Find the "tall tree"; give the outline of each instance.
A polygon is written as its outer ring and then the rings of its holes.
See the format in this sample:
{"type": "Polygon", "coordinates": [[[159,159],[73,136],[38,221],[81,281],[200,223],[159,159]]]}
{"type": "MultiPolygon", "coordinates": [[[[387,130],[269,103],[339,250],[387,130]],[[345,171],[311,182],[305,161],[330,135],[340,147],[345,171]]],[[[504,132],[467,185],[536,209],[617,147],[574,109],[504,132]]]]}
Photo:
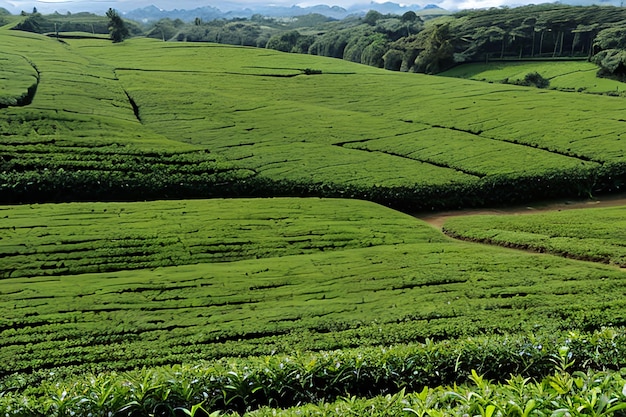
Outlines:
{"type": "Polygon", "coordinates": [[[130,33],[125,23],[119,15],[114,9],[110,8],[106,13],[106,15],[109,19],[109,23],[108,27],[112,41],[115,43],[121,42],[128,37],[129,37],[130,33]]]}

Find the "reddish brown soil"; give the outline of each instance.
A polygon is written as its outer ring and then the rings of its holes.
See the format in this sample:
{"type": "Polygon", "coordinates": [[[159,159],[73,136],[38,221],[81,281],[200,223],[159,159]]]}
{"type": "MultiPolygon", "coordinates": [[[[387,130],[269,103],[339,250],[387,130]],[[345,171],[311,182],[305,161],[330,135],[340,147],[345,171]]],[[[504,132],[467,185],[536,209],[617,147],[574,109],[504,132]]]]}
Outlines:
{"type": "Polygon", "coordinates": [[[452,211],[429,213],[419,213],[413,215],[439,229],[441,229],[445,221],[450,217],[476,215],[519,214],[524,214],[548,211],[598,207],[604,207],[626,205],[626,193],[612,195],[602,196],[597,198],[584,200],[568,200],[548,201],[533,203],[526,206],[521,206],[498,208],[490,208],[468,209],[452,211]]]}

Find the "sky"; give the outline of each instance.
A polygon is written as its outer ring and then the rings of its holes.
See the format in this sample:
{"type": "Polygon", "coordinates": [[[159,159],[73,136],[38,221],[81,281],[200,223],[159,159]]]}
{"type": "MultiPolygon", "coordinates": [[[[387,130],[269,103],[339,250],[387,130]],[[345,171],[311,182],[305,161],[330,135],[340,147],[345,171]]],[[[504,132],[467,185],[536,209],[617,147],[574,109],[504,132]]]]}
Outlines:
{"type": "MultiPolygon", "coordinates": [[[[60,13],[87,11],[102,14],[109,8],[113,8],[122,13],[146,6],[153,5],[165,10],[182,9],[192,9],[204,6],[213,6],[223,11],[234,10],[238,8],[252,7],[254,4],[291,6],[295,5],[308,6],[319,4],[325,4],[332,6],[348,7],[354,4],[369,4],[371,0],[272,0],[272,2],[265,2],[261,0],[234,0],[228,1],[234,6],[227,6],[220,0],[91,0],[0,0],[0,6],[15,14],[25,11],[30,12],[35,8],[41,13],[52,13],[56,11],[60,13]]],[[[404,3],[400,0],[387,0],[393,2],[403,4],[415,4],[417,9],[428,4],[434,4],[451,11],[466,9],[486,8],[504,6],[514,7],[526,4],[537,4],[547,2],[542,0],[537,1],[529,0],[420,0],[413,0],[409,3],[404,3]]],[[[600,4],[620,6],[623,0],[561,0],[560,3],[582,5],[600,4]]],[[[380,3],[386,0],[375,0],[380,3]]]]}

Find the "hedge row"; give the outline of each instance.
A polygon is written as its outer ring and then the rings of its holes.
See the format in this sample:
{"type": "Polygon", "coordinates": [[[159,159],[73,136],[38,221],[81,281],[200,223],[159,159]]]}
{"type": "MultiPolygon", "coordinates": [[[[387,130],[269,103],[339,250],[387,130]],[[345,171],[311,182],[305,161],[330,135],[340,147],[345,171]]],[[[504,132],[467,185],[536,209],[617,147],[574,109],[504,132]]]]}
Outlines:
{"type": "Polygon", "coordinates": [[[190,173],[183,165],[155,164],[149,168],[131,172],[108,169],[72,170],[61,168],[54,170],[0,171],[0,204],[84,201],[90,200],[117,201],[144,199],[198,198],[217,197],[253,197],[304,196],[354,198],[372,201],[401,210],[409,211],[450,209],[510,204],[545,199],[582,197],[621,190],[626,182],[626,164],[608,164],[598,171],[555,172],[544,175],[516,177],[502,175],[486,177],[472,182],[462,183],[451,183],[444,186],[399,187],[339,186],[333,184],[305,183],[285,180],[276,181],[262,177],[249,170],[234,167],[190,173]]]}
{"type": "MultiPolygon", "coordinates": [[[[371,397],[396,393],[401,390],[418,393],[424,388],[464,382],[478,374],[497,381],[503,381],[515,374],[539,380],[554,372],[555,366],[567,367],[574,371],[578,369],[615,370],[626,366],[626,329],[612,328],[592,333],[570,332],[559,335],[527,336],[494,336],[388,347],[363,348],[244,358],[224,359],[191,366],[181,365],[117,373],[113,372],[60,378],[49,371],[43,378],[43,382],[36,385],[22,377],[5,378],[0,388],[6,402],[9,395],[33,406],[29,410],[31,416],[44,415],[50,410],[37,409],[51,403],[71,405],[81,415],[89,415],[82,408],[90,401],[100,404],[101,409],[88,411],[95,415],[111,415],[126,403],[128,413],[119,415],[171,415],[177,407],[189,408],[200,403],[208,410],[243,412],[264,406],[285,407],[322,401],[332,401],[342,396],[371,397]],[[86,402],[77,400],[96,389],[101,391],[86,402]]],[[[55,415],[71,415],[72,409],[68,408],[55,415]]]]}

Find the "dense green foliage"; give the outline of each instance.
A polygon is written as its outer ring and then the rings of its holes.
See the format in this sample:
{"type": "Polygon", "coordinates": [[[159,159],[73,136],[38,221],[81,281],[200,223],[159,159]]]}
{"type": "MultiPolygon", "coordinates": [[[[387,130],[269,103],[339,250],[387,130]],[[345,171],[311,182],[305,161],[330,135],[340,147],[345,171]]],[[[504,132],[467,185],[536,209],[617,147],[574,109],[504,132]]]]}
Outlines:
{"type": "MultiPolygon", "coordinates": [[[[305,16],[286,21],[259,18],[246,20],[200,22],[178,26],[177,31],[168,31],[169,38],[177,40],[214,42],[272,48],[280,51],[304,53],[334,57],[393,70],[436,73],[463,62],[483,62],[494,59],[588,58],[600,51],[608,50],[615,51],[623,50],[622,43],[626,14],[622,8],[601,6],[577,7],[552,3],[520,7],[462,11],[432,20],[433,15],[408,12],[403,16],[385,15],[372,10],[362,18],[348,18],[341,21],[326,21],[305,16]]],[[[618,76],[622,70],[616,71],[605,64],[605,59],[599,57],[594,61],[609,73],[618,76]]],[[[159,34],[152,31],[154,38],[159,34]]]]}
{"type": "MultiPolygon", "coordinates": [[[[450,15],[428,9],[416,13],[411,11],[401,15],[385,15],[373,10],[362,17],[349,17],[339,21],[315,14],[283,19],[278,19],[255,15],[248,19],[240,18],[204,21],[198,17],[191,23],[166,18],[142,28],[134,22],[127,27],[134,34],[144,33],[149,37],[164,40],[220,43],[234,45],[263,47],[282,51],[335,57],[391,70],[437,73],[464,62],[483,62],[495,59],[590,58],[601,67],[600,75],[624,79],[624,61],[620,53],[624,50],[622,38],[626,16],[621,8],[602,6],[579,7],[556,4],[545,4],[511,8],[461,11],[450,15]]],[[[40,33],[79,32],[108,33],[111,27],[102,17],[84,13],[64,16],[57,14],[45,16],[35,12],[18,24],[17,29],[40,33]]]]}
{"type": "Polygon", "coordinates": [[[516,216],[470,216],[451,219],[446,222],[444,228],[446,233],[464,239],[473,240],[511,247],[517,247],[561,255],[569,257],[613,264],[626,268],[626,250],[624,246],[626,226],[624,218],[626,207],[584,209],[516,216]]]}
{"type": "Polygon", "coordinates": [[[123,42],[122,41],[130,36],[130,32],[124,21],[114,9],[109,8],[106,15],[109,20],[108,25],[108,29],[110,34],[111,40],[115,43],[123,42]]]}
{"type": "MultiPolygon", "coordinates": [[[[26,15],[24,19],[15,26],[15,29],[38,33],[49,34],[54,34],[55,36],[64,37],[69,32],[81,32],[84,34],[109,34],[109,19],[105,16],[84,12],[79,13],[68,13],[63,15],[57,13],[46,15],[39,13],[34,13],[26,15]]],[[[142,33],[142,29],[134,22],[127,22],[128,29],[134,34],[138,34],[142,33]]]]}
{"type": "MultiPolygon", "coordinates": [[[[10,416],[118,415],[189,415],[184,410],[197,410],[196,417],[215,410],[243,412],[260,408],[247,414],[253,416],[278,415],[381,415],[484,415],[485,409],[494,408],[491,415],[508,416],[539,415],[610,415],[626,406],[624,373],[615,370],[624,364],[625,335],[622,329],[606,329],[590,334],[571,332],[561,335],[521,337],[484,337],[388,347],[348,349],[343,350],[202,361],[194,365],[178,365],[122,372],[96,373],[62,377],[53,373],[45,375],[42,383],[16,392],[9,391],[0,397],[0,413],[10,416]],[[268,407],[294,407],[281,411],[268,407]]],[[[28,385],[28,381],[15,378],[11,382],[28,385]]]]}

